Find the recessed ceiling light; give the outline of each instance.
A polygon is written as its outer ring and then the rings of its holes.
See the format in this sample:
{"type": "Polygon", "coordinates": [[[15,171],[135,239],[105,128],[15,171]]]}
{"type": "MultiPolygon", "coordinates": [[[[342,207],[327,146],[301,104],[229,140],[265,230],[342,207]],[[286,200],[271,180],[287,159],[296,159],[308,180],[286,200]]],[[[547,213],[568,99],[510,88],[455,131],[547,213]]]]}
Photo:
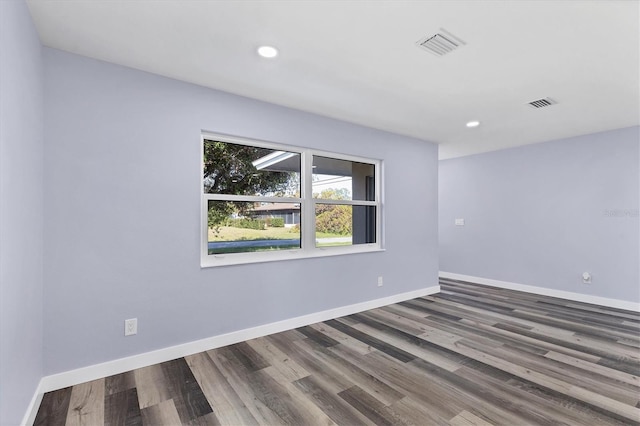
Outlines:
{"type": "Polygon", "coordinates": [[[278,51],[275,47],[269,46],[262,46],[257,49],[258,54],[263,57],[268,58],[273,58],[277,56],[278,55],[278,51]]]}
{"type": "Polygon", "coordinates": [[[472,128],[474,127],[478,127],[480,124],[480,122],[475,120],[474,121],[470,121],[466,123],[466,127],[472,128]]]}

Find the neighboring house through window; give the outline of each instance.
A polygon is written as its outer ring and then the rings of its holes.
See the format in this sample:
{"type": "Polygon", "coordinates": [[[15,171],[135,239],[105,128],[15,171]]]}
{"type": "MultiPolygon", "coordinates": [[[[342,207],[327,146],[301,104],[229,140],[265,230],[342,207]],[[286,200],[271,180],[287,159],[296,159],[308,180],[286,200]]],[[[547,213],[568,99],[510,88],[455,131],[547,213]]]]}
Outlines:
{"type": "Polygon", "coordinates": [[[263,220],[267,226],[272,226],[269,222],[273,219],[281,219],[285,227],[288,227],[300,224],[300,204],[296,203],[278,203],[280,204],[264,205],[260,205],[253,208],[250,213],[258,220],[263,220]]]}

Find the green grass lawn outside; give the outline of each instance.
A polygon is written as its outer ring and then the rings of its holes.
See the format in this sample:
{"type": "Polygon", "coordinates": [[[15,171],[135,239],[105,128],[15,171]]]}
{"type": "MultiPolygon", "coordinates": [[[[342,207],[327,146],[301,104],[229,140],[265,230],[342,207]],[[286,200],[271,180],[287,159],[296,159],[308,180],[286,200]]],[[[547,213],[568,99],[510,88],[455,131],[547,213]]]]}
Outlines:
{"type": "MultiPolygon", "coordinates": [[[[259,230],[231,227],[220,227],[220,232],[216,233],[211,229],[209,229],[208,236],[208,241],[213,242],[236,241],[268,240],[291,239],[299,239],[300,235],[299,231],[293,232],[293,228],[277,228],[269,227],[263,230],[259,230]]],[[[344,235],[316,232],[316,238],[330,238],[345,237],[344,235]]]]}
{"type": "MultiPolygon", "coordinates": [[[[268,251],[285,250],[296,249],[300,247],[297,245],[288,245],[284,246],[272,246],[250,247],[242,247],[222,248],[212,249],[208,251],[208,254],[221,254],[238,253],[255,252],[268,251]]],[[[338,243],[323,243],[317,247],[347,246],[351,245],[351,242],[340,242],[338,243]]]]}
{"type": "Polygon", "coordinates": [[[285,246],[271,246],[249,247],[242,247],[220,248],[207,250],[209,255],[214,254],[242,253],[251,252],[271,251],[295,249],[300,247],[297,245],[289,245],[285,246]]]}

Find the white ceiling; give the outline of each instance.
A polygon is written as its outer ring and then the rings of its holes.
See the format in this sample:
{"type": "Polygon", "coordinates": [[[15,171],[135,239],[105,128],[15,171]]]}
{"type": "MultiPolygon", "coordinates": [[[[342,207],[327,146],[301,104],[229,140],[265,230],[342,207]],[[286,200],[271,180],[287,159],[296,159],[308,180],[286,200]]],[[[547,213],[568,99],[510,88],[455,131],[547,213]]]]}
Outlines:
{"type": "Polygon", "coordinates": [[[426,1],[381,0],[323,1],[59,0],[27,0],[44,45],[202,85],[359,124],[439,143],[441,159],[640,124],[640,18],[638,1],[504,1],[426,1]],[[441,58],[417,47],[417,41],[444,28],[466,42],[465,46],[441,58]],[[256,56],[255,49],[262,44],[275,45],[281,54],[273,61],[256,56]],[[536,111],[526,103],[544,97],[555,99],[559,103],[536,111]],[[481,120],[480,128],[466,129],[466,121],[481,120]]]}

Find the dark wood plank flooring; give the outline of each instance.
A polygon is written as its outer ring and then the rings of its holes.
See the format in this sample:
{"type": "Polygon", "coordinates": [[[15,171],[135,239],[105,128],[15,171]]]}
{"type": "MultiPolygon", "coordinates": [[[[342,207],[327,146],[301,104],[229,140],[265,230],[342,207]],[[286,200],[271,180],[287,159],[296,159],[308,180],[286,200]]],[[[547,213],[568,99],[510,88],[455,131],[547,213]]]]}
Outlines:
{"type": "Polygon", "coordinates": [[[441,293],[228,346],[44,394],[35,425],[317,425],[525,425],[607,425],[640,424],[640,317],[638,313],[455,281],[441,280],[441,293]]]}

